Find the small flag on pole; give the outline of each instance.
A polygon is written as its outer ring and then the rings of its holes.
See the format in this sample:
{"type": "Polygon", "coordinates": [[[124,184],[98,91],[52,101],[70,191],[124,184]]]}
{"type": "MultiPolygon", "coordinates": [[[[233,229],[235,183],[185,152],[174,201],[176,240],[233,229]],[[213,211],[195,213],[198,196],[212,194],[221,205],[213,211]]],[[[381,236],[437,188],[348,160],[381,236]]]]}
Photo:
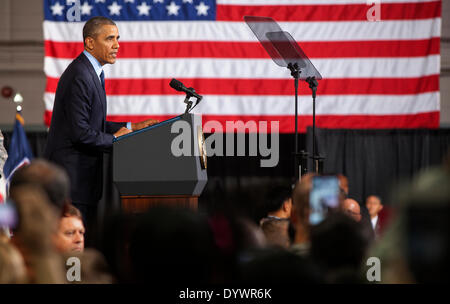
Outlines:
{"type": "Polygon", "coordinates": [[[19,110],[16,114],[16,119],[12,136],[11,141],[9,146],[8,157],[6,161],[3,169],[6,180],[8,185],[11,178],[15,171],[25,164],[29,164],[33,158],[33,155],[23,127],[24,120],[19,110]]]}

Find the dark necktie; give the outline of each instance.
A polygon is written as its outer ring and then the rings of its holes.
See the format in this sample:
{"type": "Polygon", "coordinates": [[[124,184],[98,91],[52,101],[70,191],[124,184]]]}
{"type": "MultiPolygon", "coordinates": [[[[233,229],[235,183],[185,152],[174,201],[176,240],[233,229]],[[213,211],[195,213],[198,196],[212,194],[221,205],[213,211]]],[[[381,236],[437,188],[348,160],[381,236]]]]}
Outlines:
{"type": "Polygon", "coordinates": [[[101,83],[104,90],[105,90],[105,83],[104,72],[103,69],[100,75],[101,83]]]}

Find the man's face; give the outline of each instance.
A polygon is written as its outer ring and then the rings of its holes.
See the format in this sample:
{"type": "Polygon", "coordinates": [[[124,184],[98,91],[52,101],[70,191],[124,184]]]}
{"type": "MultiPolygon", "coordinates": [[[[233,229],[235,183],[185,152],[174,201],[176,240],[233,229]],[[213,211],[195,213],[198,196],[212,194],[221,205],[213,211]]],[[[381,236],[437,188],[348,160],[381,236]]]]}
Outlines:
{"type": "Polygon", "coordinates": [[[380,200],[375,197],[371,196],[372,197],[368,197],[366,203],[366,207],[371,217],[375,217],[380,212],[383,207],[380,201],[380,200]]]}
{"type": "Polygon", "coordinates": [[[358,222],[361,220],[361,216],[359,204],[354,200],[352,199],[346,199],[344,202],[342,210],[346,213],[356,221],[358,222]]]}
{"type": "Polygon", "coordinates": [[[119,43],[118,41],[120,37],[119,35],[117,26],[113,25],[104,25],[100,27],[100,28],[95,38],[91,37],[87,37],[85,41],[87,50],[98,60],[101,65],[103,65],[107,63],[111,64],[115,63],[119,47],[119,43]]]}
{"type": "Polygon", "coordinates": [[[71,216],[73,217],[63,217],[60,221],[59,229],[55,238],[55,244],[57,248],[60,252],[83,251],[84,249],[84,235],[85,231],[84,226],[82,222],[79,218],[71,216]]]}

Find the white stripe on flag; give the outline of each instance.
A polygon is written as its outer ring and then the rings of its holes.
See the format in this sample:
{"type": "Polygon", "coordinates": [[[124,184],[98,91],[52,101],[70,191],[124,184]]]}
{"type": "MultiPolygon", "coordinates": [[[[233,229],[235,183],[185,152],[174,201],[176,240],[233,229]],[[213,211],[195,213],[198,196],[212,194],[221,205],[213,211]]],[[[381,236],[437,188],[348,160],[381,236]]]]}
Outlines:
{"type": "MultiPolygon", "coordinates": [[[[370,22],[365,21],[335,22],[277,22],[282,29],[289,32],[298,43],[309,41],[340,41],[395,40],[411,40],[426,39],[432,37],[440,37],[441,25],[441,18],[433,18],[435,19],[370,22]]],[[[158,22],[152,21],[140,22],[117,21],[121,41],[243,41],[254,42],[258,40],[247,25],[243,22],[204,21],[200,22],[158,22]]],[[[82,42],[82,30],[84,23],[72,23],[44,21],[44,40],[63,42],[82,42]]]]}
{"type": "MultiPolygon", "coordinates": [[[[359,114],[379,115],[386,114],[410,114],[439,111],[439,92],[412,95],[338,95],[318,96],[316,102],[316,114],[346,115],[359,114]]],[[[294,101],[292,96],[229,96],[205,95],[201,103],[195,108],[194,113],[221,115],[293,115],[294,109],[294,101]]],[[[107,103],[108,115],[161,115],[170,114],[177,115],[183,113],[185,109],[184,99],[183,95],[152,95],[146,96],[108,96],[107,103]]],[[[303,96],[299,100],[299,114],[312,114],[312,102],[310,97],[303,96]]],[[[45,93],[44,98],[47,110],[52,110],[54,101],[54,93],[45,93]]]]}
{"type": "MultiPolygon", "coordinates": [[[[288,69],[277,66],[271,59],[212,59],[208,58],[202,59],[191,58],[169,59],[120,59],[113,65],[106,65],[104,69],[106,78],[213,78],[260,78],[264,79],[273,78],[282,79],[291,77],[288,69]]],[[[312,62],[324,78],[392,78],[415,77],[439,74],[440,68],[440,55],[435,55],[423,57],[391,58],[349,58],[327,59],[314,59],[312,62]]],[[[50,57],[45,57],[45,74],[50,77],[59,78],[71,61],[71,59],[57,59],[50,57]]]]}

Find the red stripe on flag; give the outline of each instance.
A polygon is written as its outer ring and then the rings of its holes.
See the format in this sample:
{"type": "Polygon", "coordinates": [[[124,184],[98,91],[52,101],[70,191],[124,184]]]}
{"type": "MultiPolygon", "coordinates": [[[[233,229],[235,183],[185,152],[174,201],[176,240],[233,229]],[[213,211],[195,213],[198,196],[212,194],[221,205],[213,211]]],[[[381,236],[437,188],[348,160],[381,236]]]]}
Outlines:
{"type": "MultiPolygon", "coordinates": [[[[319,81],[318,92],[319,95],[362,95],[372,94],[387,95],[416,94],[430,92],[439,91],[439,75],[433,75],[417,78],[359,78],[337,79],[324,79],[319,81]]],[[[190,87],[195,87],[197,92],[204,95],[294,95],[294,85],[293,80],[289,79],[203,79],[205,78],[191,79],[184,78],[179,80],[190,87]]],[[[177,94],[169,85],[170,79],[130,79],[106,79],[106,90],[108,95],[156,95],[177,94]]],[[[52,93],[56,92],[58,79],[48,77],[47,80],[46,92],[52,93]]],[[[299,95],[311,95],[310,90],[306,82],[300,81],[299,95]]]]}
{"type": "Polygon", "coordinates": [[[44,124],[49,127],[51,123],[52,111],[46,110],[44,111],[44,115],[43,120],[44,118],[44,124]]]}
{"type": "MultiPolygon", "coordinates": [[[[316,115],[316,127],[358,129],[362,128],[375,129],[406,128],[439,128],[439,112],[431,112],[427,113],[400,115],[316,115]]],[[[279,121],[279,133],[294,133],[294,120],[293,116],[252,116],[202,115],[203,123],[213,120],[219,122],[225,130],[226,121],[241,121],[245,122],[253,121],[259,124],[260,121],[270,122],[275,121],[279,121]]],[[[126,121],[137,122],[149,118],[159,119],[161,122],[175,116],[173,115],[155,116],[125,115],[111,115],[106,118],[110,121],[118,121],[116,122],[126,121]]],[[[299,132],[306,132],[306,126],[312,126],[312,115],[299,115],[298,123],[299,125],[299,132]]],[[[51,117],[51,112],[46,110],[45,115],[46,124],[49,125],[51,117]]],[[[268,127],[272,126],[268,122],[268,127]]]]}
{"type": "MultiPolygon", "coordinates": [[[[269,58],[269,56],[263,48],[258,42],[234,42],[200,41],[194,43],[190,42],[147,42],[121,42],[118,57],[123,58],[245,58],[269,58]]],[[[341,58],[408,57],[419,57],[440,53],[440,38],[434,38],[430,39],[419,40],[369,41],[339,41],[317,42],[300,42],[300,45],[306,54],[312,58],[341,58]]],[[[45,55],[49,57],[72,59],[78,56],[83,50],[83,44],[74,42],[56,42],[47,40],[45,43],[45,55]]]]}
{"type": "MultiPolygon", "coordinates": [[[[348,128],[352,129],[367,128],[372,128],[376,129],[385,128],[439,128],[439,112],[402,115],[316,115],[316,126],[330,128],[348,128]]],[[[225,128],[227,121],[244,121],[242,122],[254,121],[258,123],[262,121],[268,122],[273,121],[279,121],[279,133],[293,133],[295,130],[295,121],[293,116],[247,116],[209,115],[202,115],[203,125],[208,121],[213,120],[219,122],[225,128]]],[[[171,118],[168,116],[107,116],[110,121],[137,121],[151,117],[162,121],[171,118]]],[[[299,115],[298,123],[299,125],[299,132],[306,132],[306,126],[312,126],[312,115],[299,115]]]]}
{"type": "MultiPolygon", "coordinates": [[[[367,12],[374,5],[358,4],[338,4],[334,5],[262,5],[258,6],[242,5],[217,5],[217,20],[222,21],[243,21],[244,15],[257,16],[269,16],[279,22],[288,21],[356,21],[367,20],[367,12]]],[[[436,18],[441,16],[441,1],[420,3],[384,3],[381,0],[381,20],[402,20],[421,19],[436,18]]]]}

